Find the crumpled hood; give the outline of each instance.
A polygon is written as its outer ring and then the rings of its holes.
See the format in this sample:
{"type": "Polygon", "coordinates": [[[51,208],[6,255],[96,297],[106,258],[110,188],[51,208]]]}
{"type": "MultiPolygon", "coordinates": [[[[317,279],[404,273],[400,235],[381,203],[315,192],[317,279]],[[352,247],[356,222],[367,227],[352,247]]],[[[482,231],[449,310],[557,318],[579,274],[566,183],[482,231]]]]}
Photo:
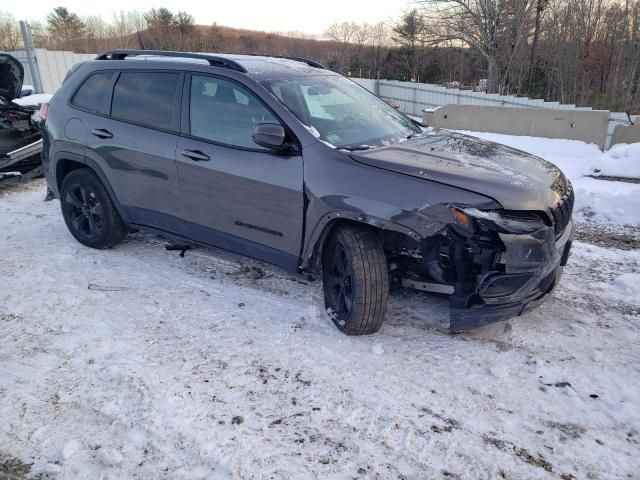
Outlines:
{"type": "Polygon", "coordinates": [[[7,102],[10,102],[19,96],[21,92],[24,76],[24,70],[22,64],[12,56],[8,54],[0,54],[0,97],[7,102]]]}
{"type": "Polygon", "coordinates": [[[430,129],[415,138],[393,145],[351,153],[352,159],[365,164],[461,188],[490,197],[499,202],[506,210],[546,210],[557,204],[567,185],[565,176],[556,166],[543,159],[503,145],[443,129],[430,129]]]}

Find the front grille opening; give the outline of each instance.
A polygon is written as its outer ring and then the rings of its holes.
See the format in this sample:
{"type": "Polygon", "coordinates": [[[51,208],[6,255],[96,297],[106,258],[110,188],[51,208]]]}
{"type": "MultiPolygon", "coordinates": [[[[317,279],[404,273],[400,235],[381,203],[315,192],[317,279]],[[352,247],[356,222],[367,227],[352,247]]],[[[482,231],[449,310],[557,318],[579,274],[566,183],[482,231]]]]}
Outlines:
{"type": "Polygon", "coordinates": [[[562,235],[571,218],[575,198],[572,186],[569,183],[567,190],[558,203],[551,211],[556,237],[558,237],[562,235]]]}
{"type": "Polygon", "coordinates": [[[551,222],[548,215],[547,215],[542,211],[529,211],[507,210],[500,210],[500,216],[507,219],[524,222],[533,221],[542,221],[546,226],[551,226],[551,222]]]}

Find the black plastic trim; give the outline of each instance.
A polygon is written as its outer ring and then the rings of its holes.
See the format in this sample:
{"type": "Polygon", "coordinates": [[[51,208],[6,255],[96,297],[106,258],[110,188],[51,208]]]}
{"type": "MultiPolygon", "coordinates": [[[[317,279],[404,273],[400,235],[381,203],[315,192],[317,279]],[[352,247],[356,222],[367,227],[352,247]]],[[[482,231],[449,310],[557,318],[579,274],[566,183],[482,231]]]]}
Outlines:
{"type": "Polygon", "coordinates": [[[150,50],[136,50],[118,49],[102,52],[96,58],[96,60],[123,60],[130,56],[154,56],[180,58],[188,58],[208,61],[211,66],[226,68],[243,73],[247,73],[247,69],[237,62],[231,59],[214,55],[198,53],[170,51],[150,50]]]}
{"type": "Polygon", "coordinates": [[[190,222],[159,212],[137,207],[128,206],[126,209],[130,215],[132,227],[151,230],[172,237],[222,249],[240,254],[278,266],[292,272],[297,272],[298,262],[298,257],[289,254],[261,244],[201,225],[190,222]]]}

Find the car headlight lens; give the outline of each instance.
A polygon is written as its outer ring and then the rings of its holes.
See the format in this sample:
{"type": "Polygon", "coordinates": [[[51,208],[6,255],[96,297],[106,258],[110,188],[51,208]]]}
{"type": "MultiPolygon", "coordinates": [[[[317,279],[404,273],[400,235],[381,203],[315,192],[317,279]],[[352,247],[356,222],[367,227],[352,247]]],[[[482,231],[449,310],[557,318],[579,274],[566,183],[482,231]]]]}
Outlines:
{"type": "Polygon", "coordinates": [[[547,227],[542,214],[534,212],[522,211],[491,210],[485,211],[474,208],[466,207],[456,207],[451,207],[452,220],[455,224],[470,232],[477,232],[495,230],[505,233],[530,233],[547,227]]]}

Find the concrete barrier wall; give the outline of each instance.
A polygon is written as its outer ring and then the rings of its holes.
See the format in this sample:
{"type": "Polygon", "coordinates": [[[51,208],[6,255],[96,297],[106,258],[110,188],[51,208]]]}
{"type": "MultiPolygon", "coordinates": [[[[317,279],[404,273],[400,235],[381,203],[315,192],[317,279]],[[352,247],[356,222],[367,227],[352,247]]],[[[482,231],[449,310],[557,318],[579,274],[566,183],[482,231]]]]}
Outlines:
{"type": "MultiPolygon", "coordinates": [[[[591,107],[580,107],[570,104],[561,104],[557,102],[548,102],[541,99],[534,99],[509,95],[490,94],[446,87],[441,85],[383,80],[376,80],[351,78],[355,81],[407,114],[421,116],[424,109],[430,109],[447,105],[467,105],[526,108],[558,110],[591,111],[591,107]]],[[[628,117],[625,112],[611,112],[609,122],[605,144],[605,149],[610,146],[615,126],[629,124],[628,117]]]]}
{"type": "Polygon", "coordinates": [[[640,125],[617,125],[614,130],[611,145],[612,146],[616,144],[626,143],[627,144],[636,143],[640,143],[640,125]]]}
{"type": "Polygon", "coordinates": [[[604,149],[606,142],[610,115],[610,111],[559,110],[526,108],[465,105],[446,105],[433,111],[424,112],[423,122],[431,126],[451,129],[498,133],[513,135],[580,140],[598,145],[600,149],[604,149]]]}

